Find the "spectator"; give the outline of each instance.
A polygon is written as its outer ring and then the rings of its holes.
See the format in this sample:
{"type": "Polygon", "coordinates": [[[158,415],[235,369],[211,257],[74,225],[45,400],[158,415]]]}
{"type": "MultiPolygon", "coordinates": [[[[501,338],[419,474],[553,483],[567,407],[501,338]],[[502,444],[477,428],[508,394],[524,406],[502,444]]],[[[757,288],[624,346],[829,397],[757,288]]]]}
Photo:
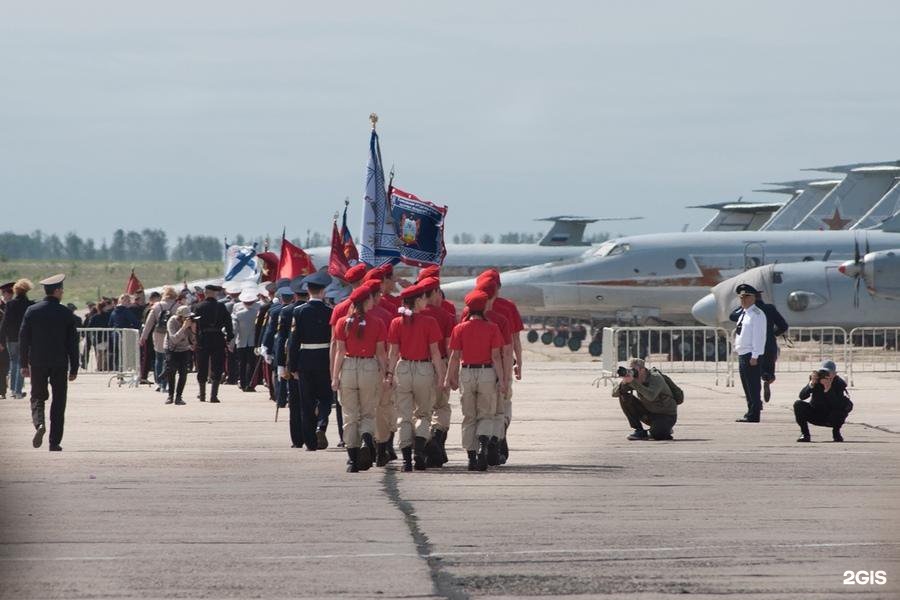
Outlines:
{"type": "Polygon", "coordinates": [[[0,344],[9,352],[10,368],[10,387],[12,397],[17,399],[26,398],[23,392],[24,378],[21,373],[21,367],[19,359],[19,334],[22,322],[26,309],[34,303],[27,297],[27,293],[33,288],[32,282],[26,279],[19,279],[13,286],[13,297],[7,304],[3,320],[0,324],[0,344]]]}
{"type": "MultiPolygon", "coordinates": [[[[155,380],[157,385],[156,391],[166,392],[168,388],[168,377],[163,376],[166,361],[165,338],[167,334],[167,322],[174,312],[178,299],[178,294],[173,286],[165,286],[162,291],[161,298],[158,302],[154,302],[152,307],[147,314],[140,340],[142,345],[147,349],[148,356],[153,356],[155,380]]],[[[150,301],[154,300],[153,294],[150,301]]]]}
{"type": "Polygon", "coordinates": [[[635,358],[630,360],[630,369],[619,368],[620,382],[613,387],[612,396],[620,398],[620,405],[634,431],[627,439],[632,440],[645,440],[649,438],[656,440],[671,440],[673,428],[677,420],[677,404],[673,394],[661,373],[647,369],[643,360],[635,358]],[[649,434],[643,428],[642,423],[650,426],[649,434]]]}
{"type": "Polygon", "coordinates": [[[186,383],[188,367],[192,353],[196,348],[196,325],[191,316],[191,309],[187,306],[178,306],[174,315],[166,322],[166,333],[163,344],[160,346],[165,348],[166,356],[164,376],[168,379],[167,389],[168,393],[166,404],[184,405],[183,392],[186,383]],[[176,372],[178,376],[177,386],[175,379],[176,372]]]}
{"type": "Polygon", "coordinates": [[[253,374],[256,363],[254,352],[256,344],[256,320],[261,306],[256,302],[257,298],[256,288],[241,291],[239,302],[234,305],[231,315],[235,337],[234,341],[237,358],[237,369],[239,382],[241,390],[245,392],[256,392],[252,382],[253,374]]]}

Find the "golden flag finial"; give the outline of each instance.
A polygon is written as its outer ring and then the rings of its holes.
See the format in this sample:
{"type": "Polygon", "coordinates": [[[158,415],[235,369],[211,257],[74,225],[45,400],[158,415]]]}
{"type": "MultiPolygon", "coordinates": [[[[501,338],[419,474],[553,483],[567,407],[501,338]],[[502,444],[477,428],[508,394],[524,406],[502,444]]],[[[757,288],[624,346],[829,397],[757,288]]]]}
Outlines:
{"type": "Polygon", "coordinates": [[[373,131],[376,127],[378,120],[378,115],[374,112],[370,114],[369,118],[372,125],[372,126],[373,131]]]}

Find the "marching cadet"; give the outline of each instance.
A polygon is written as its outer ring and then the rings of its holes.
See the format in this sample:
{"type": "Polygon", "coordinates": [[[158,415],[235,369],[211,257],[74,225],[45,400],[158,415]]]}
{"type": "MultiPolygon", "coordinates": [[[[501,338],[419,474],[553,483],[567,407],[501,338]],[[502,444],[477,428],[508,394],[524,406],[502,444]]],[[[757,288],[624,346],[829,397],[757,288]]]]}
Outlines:
{"type": "MultiPolygon", "coordinates": [[[[436,265],[431,265],[420,270],[417,277],[417,282],[419,282],[430,277],[433,277],[440,280],[440,267],[436,265]]],[[[443,292],[439,290],[441,297],[440,306],[453,317],[455,323],[456,322],[457,316],[456,306],[445,298],[443,292]]]]}
{"type": "Polygon", "coordinates": [[[259,378],[258,376],[257,381],[261,378],[268,391],[270,400],[274,401],[275,397],[274,392],[274,387],[269,366],[265,359],[262,349],[264,345],[264,337],[266,326],[268,321],[267,317],[268,311],[272,308],[276,290],[274,282],[261,283],[258,289],[260,302],[260,309],[257,315],[255,326],[255,333],[256,347],[255,351],[259,358],[257,360],[260,367],[259,378]]]}
{"type": "Polygon", "coordinates": [[[285,298],[285,303],[279,314],[275,342],[275,348],[277,375],[281,382],[283,393],[290,411],[289,425],[292,447],[299,448],[306,444],[307,450],[321,449],[313,438],[306,435],[304,419],[302,397],[298,378],[292,377],[289,366],[289,342],[294,321],[294,309],[304,304],[306,300],[307,290],[303,282],[303,277],[296,277],[290,281],[291,296],[285,298]]]}
{"type": "Polygon", "coordinates": [[[366,471],[372,466],[375,450],[373,435],[375,427],[375,413],[380,399],[387,359],[385,347],[387,336],[387,328],[382,320],[368,314],[374,304],[369,286],[360,286],[350,294],[351,310],[338,320],[332,334],[336,340],[336,351],[332,373],[332,389],[340,391],[344,416],[344,438],[349,458],[348,472],[366,471]]]}
{"type": "Polygon", "coordinates": [[[78,348],[78,336],[73,315],[69,309],[62,305],[64,274],[59,274],[40,281],[44,288],[46,298],[26,309],[22,322],[19,337],[22,377],[31,377],[31,407],[33,424],[36,430],[32,442],[35,449],[41,446],[45,430],[45,403],[50,397],[48,386],[52,389],[52,401],[50,411],[49,451],[62,451],[60,444],[63,436],[68,381],[76,380],[79,365],[78,348]]]}
{"type": "Polygon", "coordinates": [[[392,294],[396,289],[396,282],[394,276],[393,265],[386,263],[376,268],[382,280],[382,297],[380,304],[383,308],[392,314],[395,314],[402,304],[402,298],[392,294]]]}
{"type": "MultiPolygon", "coordinates": [[[[433,410],[431,422],[431,440],[425,449],[428,456],[428,466],[440,467],[448,461],[445,445],[451,421],[450,390],[447,386],[437,390],[433,410]]],[[[426,306],[422,313],[434,318],[438,323],[442,336],[438,346],[442,361],[446,370],[449,356],[448,349],[449,339],[456,324],[455,319],[452,315],[446,312],[442,306],[443,298],[440,293],[440,281],[434,277],[429,277],[422,280],[418,284],[425,293],[426,301],[426,306]]]]}
{"type": "Polygon", "coordinates": [[[202,402],[206,402],[206,382],[211,381],[210,403],[219,403],[218,391],[222,378],[224,366],[226,346],[234,337],[231,318],[224,304],[217,300],[217,294],[222,291],[222,287],[209,283],[205,288],[205,299],[197,305],[194,311],[197,322],[197,376],[199,387],[198,399],[202,402]]]}
{"type": "Polygon", "coordinates": [[[388,341],[390,345],[386,382],[395,388],[397,406],[399,414],[400,445],[404,459],[403,471],[408,472],[412,470],[413,444],[415,444],[415,470],[425,470],[427,466],[424,451],[430,436],[430,425],[436,389],[443,386],[445,373],[438,346],[442,336],[438,323],[431,317],[422,313],[426,303],[424,293],[418,285],[412,284],[400,293],[402,305],[398,310],[400,315],[392,320],[388,334],[388,341]]]}
{"type": "Polygon", "coordinates": [[[498,428],[497,434],[499,441],[499,462],[504,463],[508,460],[509,449],[506,435],[511,422],[512,412],[512,399],[513,379],[520,380],[522,375],[522,350],[520,336],[520,332],[524,330],[524,325],[517,307],[514,302],[500,296],[501,284],[499,272],[494,269],[489,269],[480,275],[476,280],[476,285],[483,285],[491,280],[495,284],[497,290],[493,297],[492,309],[505,317],[509,325],[509,329],[512,341],[512,360],[511,367],[507,372],[507,383],[505,392],[498,402],[498,413],[502,408],[503,416],[503,426],[498,428]]]}
{"type": "MultiPolygon", "coordinates": [[[[383,385],[376,408],[375,417],[376,466],[382,467],[391,461],[398,460],[393,447],[393,443],[397,426],[397,414],[393,389],[389,386],[383,385]]],[[[362,285],[367,286],[372,297],[372,307],[366,311],[367,317],[379,318],[384,325],[387,332],[396,313],[389,313],[380,303],[382,288],[380,273],[376,273],[373,277],[365,279],[362,285]]]]}
{"type": "Polygon", "coordinates": [[[505,391],[506,384],[500,351],[503,341],[499,327],[484,318],[489,296],[482,291],[474,290],[465,297],[467,314],[463,322],[454,327],[449,345],[451,352],[445,386],[461,389],[462,431],[462,444],[468,455],[468,470],[486,471],[488,467],[488,446],[494,431],[494,418],[499,394],[505,391]]]}
{"type": "Polygon", "coordinates": [[[759,423],[762,404],[760,397],[761,387],[760,361],[764,359],[766,341],[769,329],[766,316],[756,304],[756,289],[748,284],[741,284],[736,289],[743,310],[737,322],[733,347],[739,358],[739,371],[748,409],[744,416],[735,421],[749,423],[759,423]]]}
{"type": "Polygon", "coordinates": [[[293,309],[293,328],[288,344],[288,367],[293,377],[298,380],[302,409],[303,436],[308,450],[325,449],[328,445],[326,433],[333,400],[330,359],[331,329],[329,323],[332,311],[324,302],[325,289],[333,279],[324,271],[319,271],[304,278],[303,283],[308,290],[309,301],[293,309]]]}
{"type": "Polygon", "coordinates": [[[272,380],[272,398],[280,408],[286,407],[286,389],[281,378],[277,374],[278,361],[275,352],[276,346],[275,342],[281,309],[293,299],[293,292],[290,287],[290,281],[284,277],[275,282],[274,298],[265,318],[260,349],[260,354],[268,366],[268,370],[272,380]]]}
{"type": "MultiPolygon", "coordinates": [[[[495,299],[498,291],[498,287],[493,279],[488,279],[481,282],[476,289],[485,293],[488,298],[486,309],[484,313],[486,319],[497,325],[500,330],[503,343],[501,348],[502,376],[508,387],[512,380],[513,347],[511,329],[509,321],[504,315],[493,309],[495,299]]],[[[488,447],[488,466],[496,466],[505,463],[508,458],[508,447],[505,442],[507,424],[505,414],[505,396],[498,397],[494,422],[494,431],[490,439],[488,447]]],[[[462,317],[466,316],[465,310],[462,317]]]]}

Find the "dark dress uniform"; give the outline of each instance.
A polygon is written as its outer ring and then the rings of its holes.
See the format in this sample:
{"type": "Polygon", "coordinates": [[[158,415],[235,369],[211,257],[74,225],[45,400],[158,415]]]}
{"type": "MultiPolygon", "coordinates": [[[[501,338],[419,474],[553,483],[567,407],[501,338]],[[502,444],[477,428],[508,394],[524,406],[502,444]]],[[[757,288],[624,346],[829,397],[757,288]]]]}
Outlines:
{"type": "MultiPolygon", "coordinates": [[[[266,322],[263,333],[261,345],[267,348],[268,352],[272,357],[272,365],[270,371],[274,371],[277,367],[277,356],[275,343],[277,328],[281,311],[284,306],[281,302],[272,304],[266,315],[266,322]]],[[[272,396],[279,406],[283,408],[286,404],[286,399],[283,383],[273,372],[272,375],[272,396]]]]}
{"type": "Polygon", "coordinates": [[[314,298],[293,310],[293,328],[288,345],[288,363],[289,371],[299,374],[299,388],[301,400],[303,434],[309,450],[315,449],[317,445],[326,446],[328,441],[324,438],[334,397],[331,387],[330,367],[331,317],[332,309],[321,300],[314,298]]]}
{"type": "MultiPolygon", "coordinates": [[[[298,379],[293,378],[285,380],[280,380],[281,388],[281,399],[290,407],[289,424],[292,447],[299,448],[303,446],[305,440],[311,443],[313,447],[308,449],[316,450],[315,435],[308,439],[304,434],[301,395],[298,379]]],[[[294,308],[299,306],[303,303],[298,301],[284,304],[278,316],[278,324],[275,342],[275,355],[273,361],[277,368],[281,368],[289,372],[287,357],[287,345],[290,339],[294,308]]]]}
{"type": "Polygon", "coordinates": [[[195,315],[199,318],[197,322],[198,331],[197,336],[197,377],[200,389],[199,399],[205,402],[205,390],[207,380],[211,377],[212,383],[210,397],[210,402],[219,402],[217,395],[223,372],[226,346],[234,337],[231,318],[225,306],[212,297],[208,297],[198,304],[194,311],[195,315]]]}
{"type": "Polygon", "coordinates": [[[19,335],[21,364],[30,368],[31,376],[31,406],[33,423],[37,432],[34,439],[34,447],[40,447],[45,426],[45,403],[50,397],[48,386],[52,389],[53,398],[50,410],[50,421],[49,444],[51,450],[58,450],[63,436],[68,377],[76,377],[79,368],[78,337],[72,312],[60,303],[59,299],[52,295],[26,309],[19,335]]]}

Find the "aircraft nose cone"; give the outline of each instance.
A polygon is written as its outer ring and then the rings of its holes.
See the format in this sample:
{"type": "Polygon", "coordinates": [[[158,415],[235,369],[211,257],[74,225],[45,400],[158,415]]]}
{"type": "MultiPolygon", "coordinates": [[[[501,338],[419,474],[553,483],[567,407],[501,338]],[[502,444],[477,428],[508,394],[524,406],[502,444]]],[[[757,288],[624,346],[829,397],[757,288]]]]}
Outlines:
{"type": "Polygon", "coordinates": [[[718,312],[717,302],[714,295],[710,293],[695,303],[692,309],[692,314],[695,319],[707,326],[718,326],[717,318],[718,312]]]}
{"type": "Polygon", "coordinates": [[[839,272],[849,277],[855,277],[859,275],[860,271],[860,265],[852,261],[848,261],[841,264],[838,268],[839,272]]]}

